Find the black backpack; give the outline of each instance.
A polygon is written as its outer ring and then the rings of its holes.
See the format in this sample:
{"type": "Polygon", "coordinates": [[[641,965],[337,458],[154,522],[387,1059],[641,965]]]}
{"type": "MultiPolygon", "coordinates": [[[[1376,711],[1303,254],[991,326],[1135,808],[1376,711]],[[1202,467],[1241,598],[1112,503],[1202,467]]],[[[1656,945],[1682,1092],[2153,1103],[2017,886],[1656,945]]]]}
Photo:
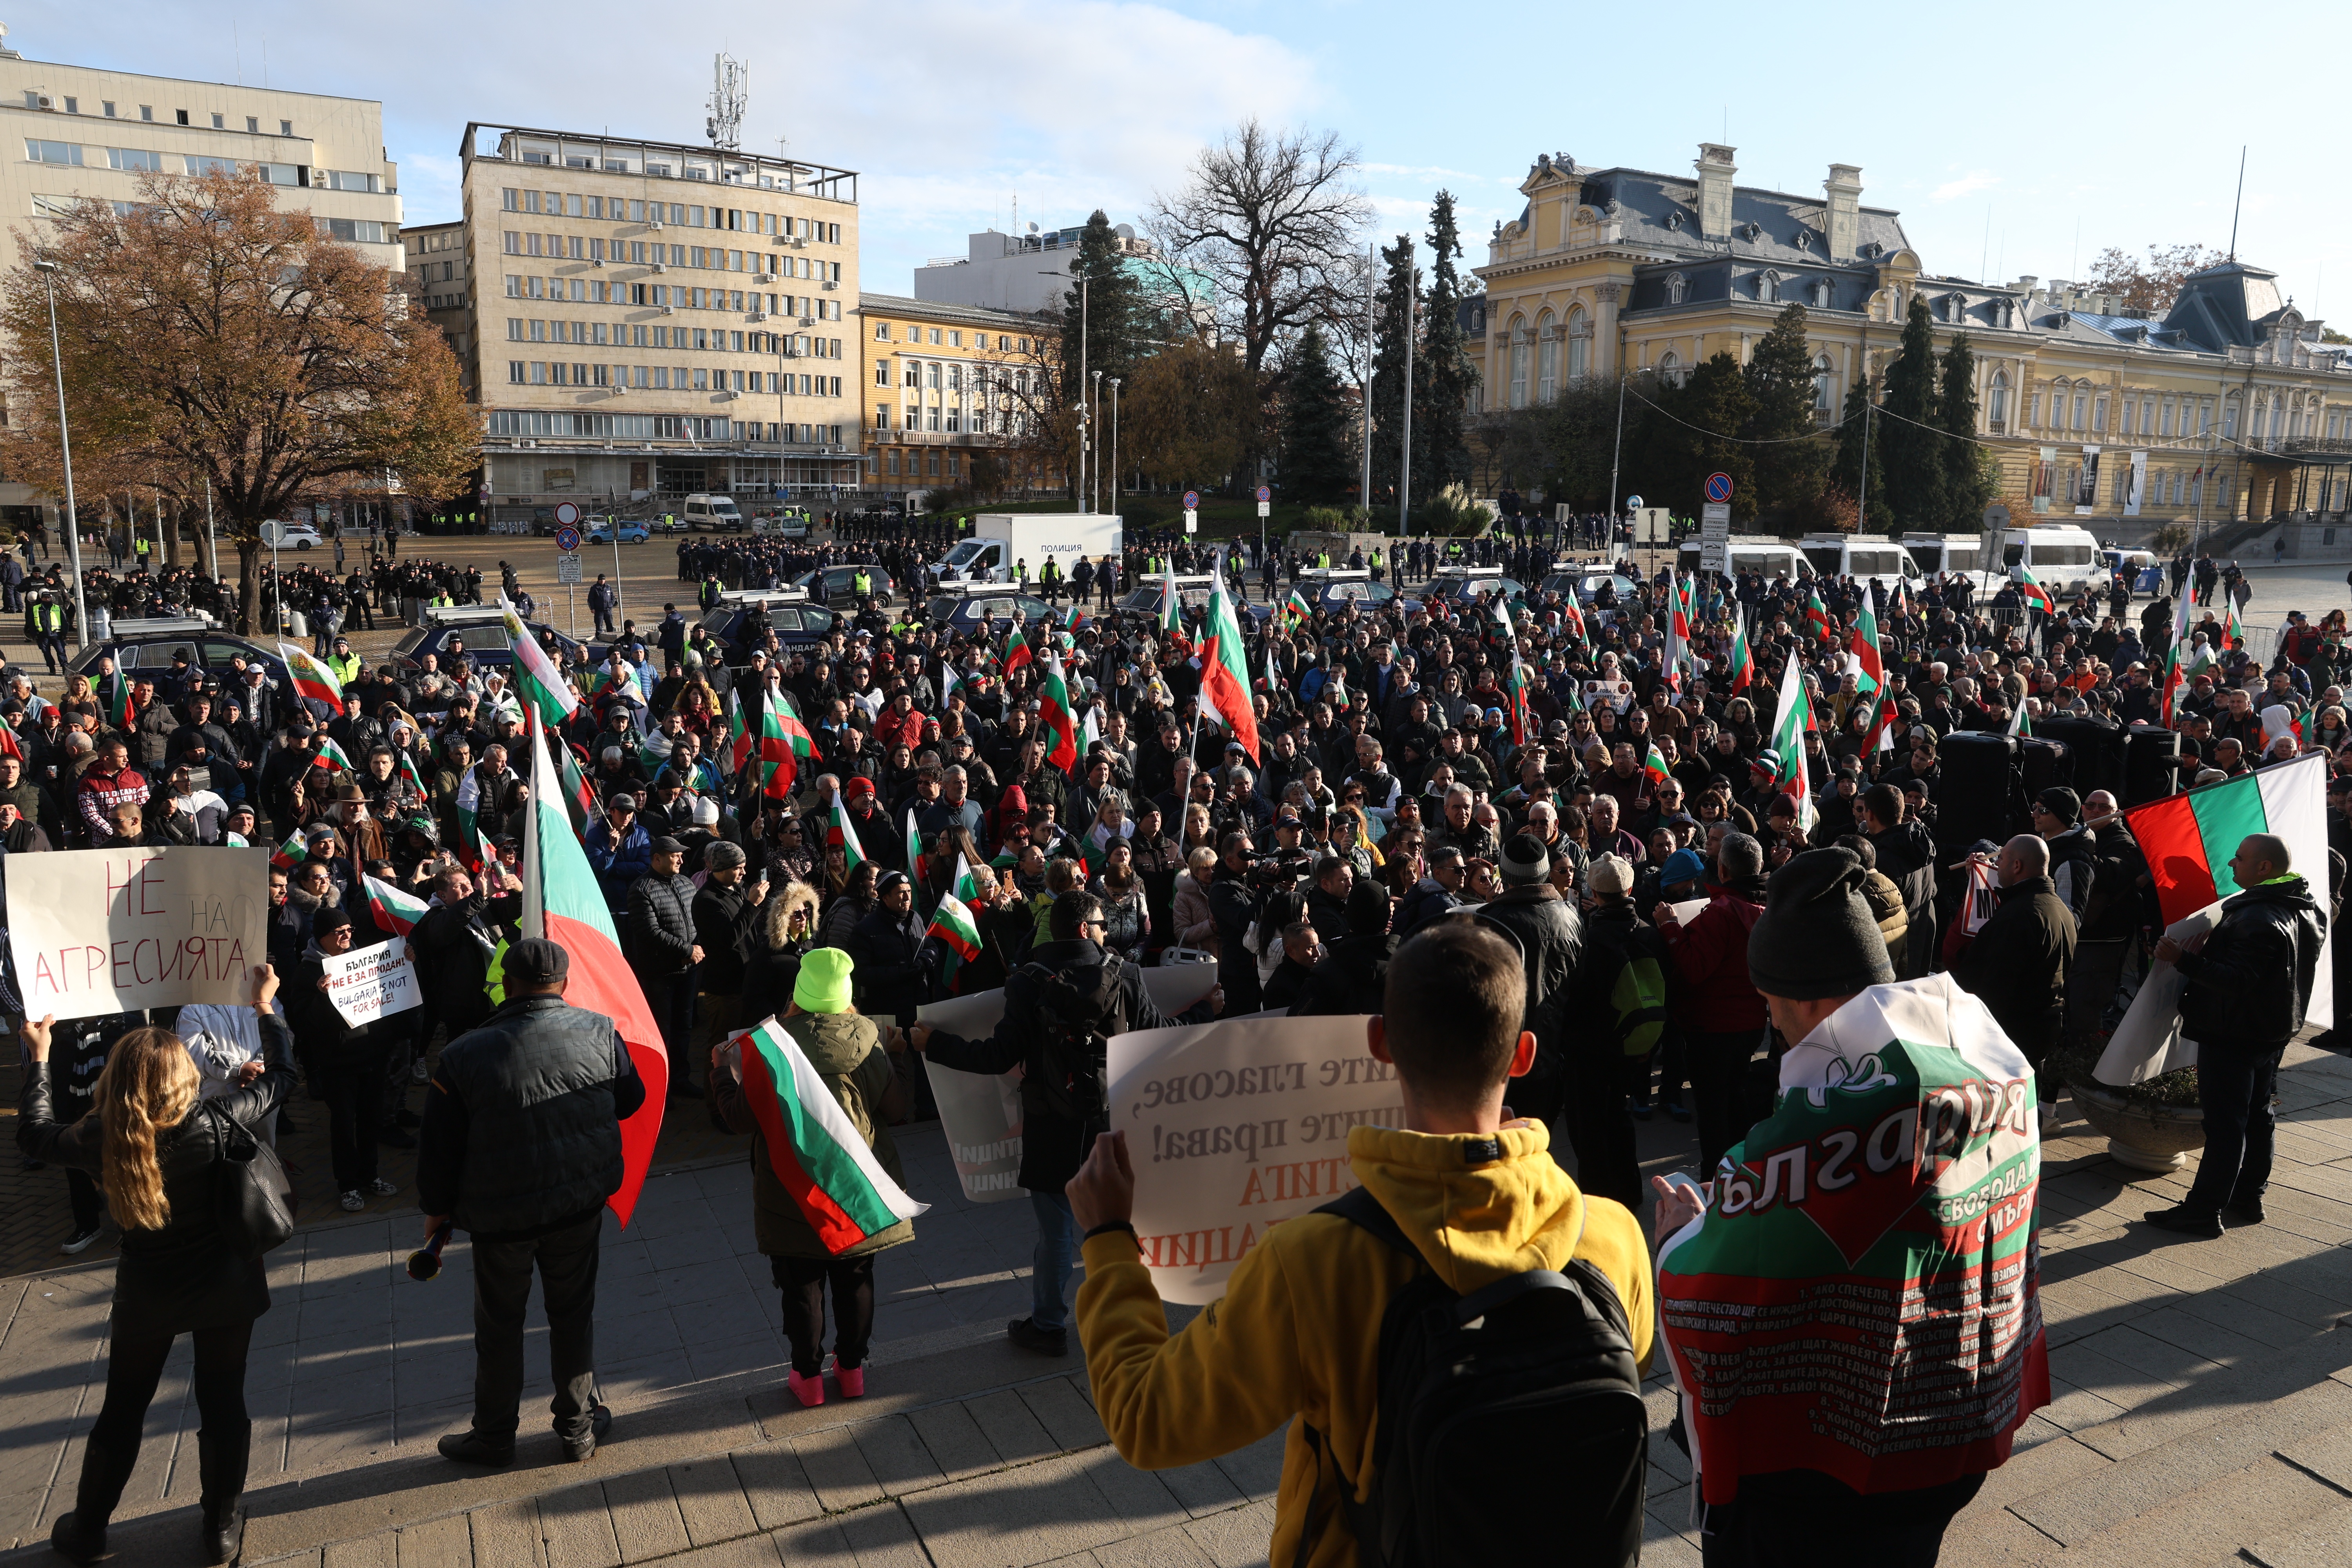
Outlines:
{"type": "MultiPolygon", "coordinates": [[[[1418,1250],[1369,1190],[1359,1188],[1315,1212],[1338,1214],[1421,1264],[1414,1278],[1390,1300],[1381,1323],[1374,1482],[1362,1503],[1344,1478],[1339,1500],[1366,1568],[1476,1568],[1538,1561],[1570,1568],[1623,1568],[1638,1562],[1643,1525],[1648,1418],[1624,1307],[1607,1277],[1586,1260],[1570,1258],[1560,1270],[1533,1270],[1504,1278],[1467,1296],[1458,1296],[1426,1267],[1418,1250]]],[[[1303,1568],[1320,1532],[1317,1497],[1296,1562],[1303,1568]]]]}
{"type": "Polygon", "coordinates": [[[1128,1030],[1121,961],[1108,953],[1085,986],[1042,964],[1024,965],[1037,1005],[1036,1068],[1029,1076],[1051,1112],[1087,1129],[1108,1126],[1107,1047],[1109,1037],[1128,1030]]]}

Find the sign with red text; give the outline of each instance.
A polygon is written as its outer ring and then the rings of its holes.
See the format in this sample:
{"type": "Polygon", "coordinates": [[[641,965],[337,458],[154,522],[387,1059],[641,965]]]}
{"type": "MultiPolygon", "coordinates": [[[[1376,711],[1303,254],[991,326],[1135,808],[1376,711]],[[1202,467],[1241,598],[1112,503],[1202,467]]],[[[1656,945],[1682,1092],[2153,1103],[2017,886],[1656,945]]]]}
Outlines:
{"type": "Polygon", "coordinates": [[[27,1017],[73,1018],[196,1003],[244,1005],[252,997],[249,971],[268,962],[268,848],[143,847],[12,855],[6,869],[9,942],[27,1017]]]}
{"type": "Polygon", "coordinates": [[[329,1000],[346,1024],[355,1028],[377,1019],[406,1012],[422,1005],[415,970],[403,938],[394,937],[385,943],[324,959],[321,979],[329,1000]]]}
{"type": "Polygon", "coordinates": [[[1357,1125],[1402,1126],[1402,1098],[1393,1068],[1370,1056],[1364,1016],[1242,1019],[1120,1035],[1108,1041],[1110,1126],[1125,1132],[1136,1180],[1132,1217],[1143,1259],[1163,1300],[1204,1306],[1221,1298],[1234,1268],[1274,1225],[1308,1212],[1358,1186],[1348,1155],[1349,1131],[1357,1125]]]}

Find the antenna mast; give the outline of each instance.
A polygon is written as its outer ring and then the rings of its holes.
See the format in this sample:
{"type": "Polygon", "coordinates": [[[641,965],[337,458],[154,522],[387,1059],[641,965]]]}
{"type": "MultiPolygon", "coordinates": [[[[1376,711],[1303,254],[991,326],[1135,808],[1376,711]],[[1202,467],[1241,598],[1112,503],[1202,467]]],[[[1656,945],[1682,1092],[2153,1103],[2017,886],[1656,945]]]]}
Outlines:
{"type": "Polygon", "coordinates": [[[714,84],[708,106],[707,132],[713,147],[723,152],[740,152],[740,129],[745,110],[745,86],[749,71],[744,65],[724,52],[714,57],[714,84]]]}
{"type": "Polygon", "coordinates": [[[2243,180],[2246,163],[2247,147],[2242,143],[2242,163],[2233,205],[2231,241],[2228,258],[2234,263],[2236,242],[2238,236],[2240,211],[2242,207],[2243,180]]]}

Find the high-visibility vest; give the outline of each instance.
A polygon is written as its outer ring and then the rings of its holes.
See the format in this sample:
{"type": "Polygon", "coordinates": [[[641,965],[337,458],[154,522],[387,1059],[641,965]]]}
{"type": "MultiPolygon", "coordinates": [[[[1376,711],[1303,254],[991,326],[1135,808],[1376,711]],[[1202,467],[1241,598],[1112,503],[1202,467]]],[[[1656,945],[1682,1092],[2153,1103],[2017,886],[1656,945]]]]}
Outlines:
{"type": "Polygon", "coordinates": [[[859,570],[853,577],[854,592],[861,597],[870,594],[872,586],[872,578],[866,571],[859,570]]]}
{"type": "Polygon", "coordinates": [[[37,626],[43,632],[57,632],[62,630],[62,607],[56,603],[45,602],[35,605],[35,619],[37,626]]]}
{"type": "Polygon", "coordinates": [[[360,672],[362,661],[355,653],[338,656],[331,653],[324,661],[335,674],[339,681],[349,682],[355,679],[360,672]]]}

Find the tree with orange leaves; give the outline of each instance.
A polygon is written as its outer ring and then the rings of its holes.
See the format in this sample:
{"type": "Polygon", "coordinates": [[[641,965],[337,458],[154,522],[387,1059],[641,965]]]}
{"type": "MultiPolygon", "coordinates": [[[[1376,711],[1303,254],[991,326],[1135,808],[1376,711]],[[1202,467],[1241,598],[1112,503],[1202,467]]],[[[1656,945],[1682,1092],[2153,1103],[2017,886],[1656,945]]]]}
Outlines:
{"type": "Polygon", "coordinates": [[[340,489],[382,489],[388,471],[411,493],[443,495],[478,464],[479,419],[460,393],[457,363],[438,331],[409,311],[404,275],[330,237],[310,213],[278,210],[274,189],[250,170],[194,177],[148,175],[131,205],[89,199],[19,235],[25,259],[8,277],[0,312],[11,414],[5,447],[8,468],[23,480],[63,493],[47,290],[33,260],[53,261],[58,331],[77,468],[96,459],[184,504],[200,504],[208,481],[216,516],[239,552],[239,602],[246,625],[258,626],[260,523],[340,489]]]}

